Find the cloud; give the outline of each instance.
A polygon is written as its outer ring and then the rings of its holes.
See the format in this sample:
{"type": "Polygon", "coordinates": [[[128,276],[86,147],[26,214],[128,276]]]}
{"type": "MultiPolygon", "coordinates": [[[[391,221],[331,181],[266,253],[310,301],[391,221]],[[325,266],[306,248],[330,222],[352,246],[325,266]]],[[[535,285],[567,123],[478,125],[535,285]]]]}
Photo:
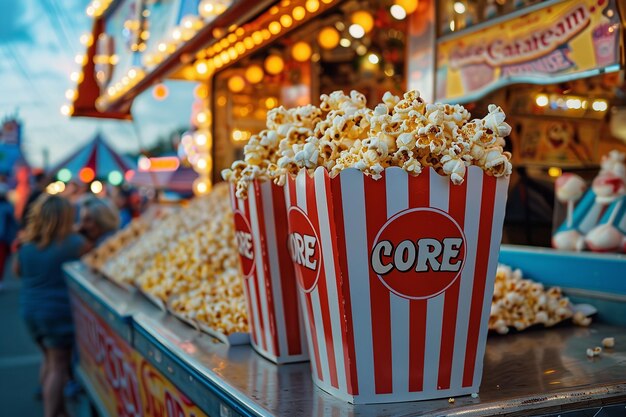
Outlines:
{"type": "Polygon", "coordinates": [[[46,151],[49,156],[49,164],[53,165],[89,141],[98,131],[102,132],[112,146],[120,152],[137,152],[141,146],[149,147],[160,137],[168,135],[172,130],[188,127],[195,83],[168,80],[169,97],[161,102],[154,100],[150,90],[143,93],[134,102],[132,110],[135,121],[130,122],[83,118],[68,118],[60,114],[59,109],[66,101],[64,95],[66,89],[75,87],[69,79],[70,72],[79,68],[72,59],[76,53],[84,53],[77,38],[91,27],[91,22],[84,12],[89,0],[65,0],[61,2],[54,0],[0,0],[0,92],[0,117],[18,110],[23,123],[24,149],[27,159],[35,166],[43,166],[46,151]]]}

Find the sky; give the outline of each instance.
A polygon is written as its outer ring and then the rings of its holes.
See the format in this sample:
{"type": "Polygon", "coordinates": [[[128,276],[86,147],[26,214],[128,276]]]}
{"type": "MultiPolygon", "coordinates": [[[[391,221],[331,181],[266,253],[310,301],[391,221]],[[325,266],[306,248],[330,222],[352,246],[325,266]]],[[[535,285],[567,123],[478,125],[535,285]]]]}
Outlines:
{"type": "Polygon", "coordinates": [[[137,152],[141,144],[146,147],[155,142],[159,136],[166,136],[171,130],[188,126],[195,83],[167,81],[170,93],[166,100],[157,102],[149,90],[136,99],[132,108],[133,122],[114,121],[88,118],[71,118],[61,115],[60,107],[66,103],[65,90],[76,87],[69,77],[70,73],[79,69],[73,58],[78,54],[84,54],[85,50],[79,41],[80,35],[90,31],[92,21],[85,13],[89,0],[0,0],[0,119],[17,112],[23,124],[23,149],[30,164],[36,167],[43,167],[46,149],[49,155],[49,163],[53,165],[90,140],[100,130],[110,144],[120,152],[137,152]]]}

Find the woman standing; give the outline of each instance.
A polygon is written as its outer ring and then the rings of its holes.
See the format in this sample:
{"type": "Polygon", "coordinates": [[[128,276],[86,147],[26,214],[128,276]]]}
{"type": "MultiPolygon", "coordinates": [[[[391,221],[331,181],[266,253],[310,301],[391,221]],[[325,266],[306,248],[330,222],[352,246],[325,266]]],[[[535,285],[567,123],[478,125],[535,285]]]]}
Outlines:
{"type": "Polygon", "coordinates": [[[74,215],[70,202],[63,197],[44,194],[34,204],[30,212],[25,233],[16,258],[15,268],[17,275],[23,279],[20,297],[21,313],[31,334],[44,353],[44,360],[39,374],[43,388],[44,412],[45,417],[59,417],[68,415],[65,406],[63,392],[64,386],[69,377],[74,333],[68,290],[64,278],[61,266],[64,262],[76,260],[88,249],[84,237],[72,232],[74,215]]]}
{"type": "Polygon", "coordinates": [[[120,222],[120,218],[116,208],[111,204],[104,200],[94,197],[89,197],[82,201],[79,207],[79,231],[88,239],[90,243],[97,247],[105,240],[116,232],[119,228],[120,222]]]}

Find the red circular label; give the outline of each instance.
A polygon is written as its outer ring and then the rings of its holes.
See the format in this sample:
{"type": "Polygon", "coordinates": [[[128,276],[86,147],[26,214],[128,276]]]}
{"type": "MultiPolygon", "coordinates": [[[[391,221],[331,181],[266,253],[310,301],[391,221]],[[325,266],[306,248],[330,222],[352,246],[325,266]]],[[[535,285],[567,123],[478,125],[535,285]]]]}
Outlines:
{"type": "Polygon", "coordinates": [[[318,236],[311,222],[304,211],[297,207],[290,207],[288,214],[289,233],[287,242],[290,255],[292,259],[298,282],[302,289],[306,292],[312,291],[317,283],[319,277],[321,266],[321,249],[318,236]]]}
{"type": "Polygon", "coordinates": [[[370,254],[370,266],[389,290],[402,297],[412,299],[423,299],[433,297],[443,292],[460,276],[465,260],[465,237],[462,230],[454,219],[441,210],[430,208],[417,208],[403,211],[390,218],[381,228],[372,246],[370,254]]]}
{"type": "Polygon", "coordinates": [[[255,265],[254,259],[255,255],[254,246],[250,224],[243,214],[239,210],[235,210],[234,213],[235,233],[237,249],[239,254],[243,273],[246,278],[250,277],[253,274],[255,265]]]}

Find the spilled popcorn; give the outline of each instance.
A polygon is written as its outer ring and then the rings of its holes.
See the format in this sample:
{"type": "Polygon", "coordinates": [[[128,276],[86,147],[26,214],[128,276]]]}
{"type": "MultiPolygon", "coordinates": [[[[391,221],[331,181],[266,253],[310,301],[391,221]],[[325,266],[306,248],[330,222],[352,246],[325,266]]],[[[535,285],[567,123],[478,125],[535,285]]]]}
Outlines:
{"type": "Polygon", "coordinates": [[[437,103],[428,105],[416,91],[409,91],[401,98],[387,92],[383,97],[383,101],[372,110],[367,107],[365,96],[355,91],[346,96],[341,90],[320,97],[320,107],[308,106],[287,110],[282,107],[268,112],[267,128],[257,136],[253,136],[244,150],[244,161],[237,161],[222,173],[225,180],[236,183],[238,197],[245,197],[248,182],[256,179],[271,179],[283,185],[286,174],[296,175],[303,168],[311,173],[318,167],[323,167],[334,177],[345,168],[355,168],[376,179],[380,179],[385,168],[395,166],[400,167],[412,175],[418,175],[424,167],[433,167],[439,174],[449,176],[454,185],[463,183],[468,165],[478,165],[490,175],[499,177],[511,174],[510,153],[504,151],[504,137],[510,134],[511,128],[505,121],[505,114],[499,106],[489,105],[489,114],[482,119],[471,120],[471,115],[463,106],[437,103]]]}
{"type": "Polygon", "coordinates": [[[499,265],[497,271],[489,321],[489,329],[494,330],[500,334],[505,334],[509,332],[509,328],[513,327],[519,331],[523,330],[533,325],[542,324],[547,327],[553,326],[564,320],[572,318],[575,324],[585,326],[590,325],[591,319],[581,314],[574,313],[573,307],[568,298],[563,296],[560,288],[554,287],[546,290],[542,284],[522,277],[522,273],[519,269],[515,270],[505,265],[499,265]]]}

